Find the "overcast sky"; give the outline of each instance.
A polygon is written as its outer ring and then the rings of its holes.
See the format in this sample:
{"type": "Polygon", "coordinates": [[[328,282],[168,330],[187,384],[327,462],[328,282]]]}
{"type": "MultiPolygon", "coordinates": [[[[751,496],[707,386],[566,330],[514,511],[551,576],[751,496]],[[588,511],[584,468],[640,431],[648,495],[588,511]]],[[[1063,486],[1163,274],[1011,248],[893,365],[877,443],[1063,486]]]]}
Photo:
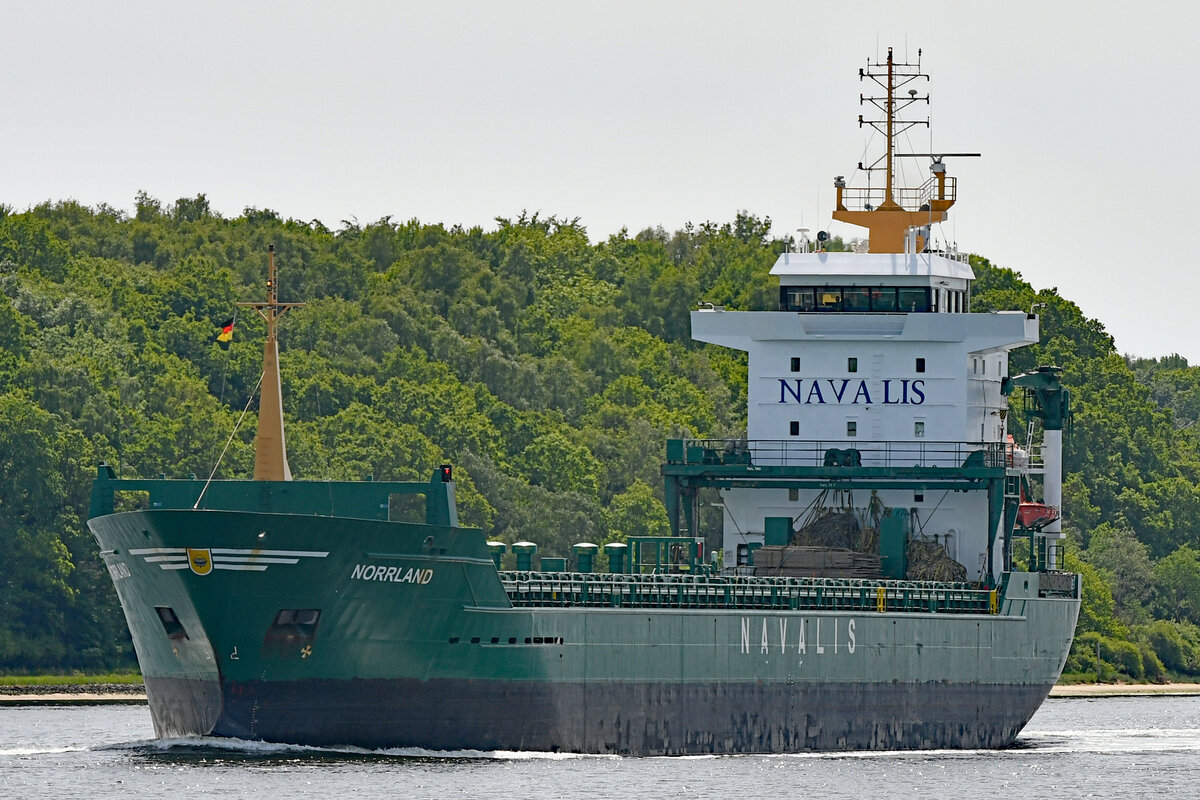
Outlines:
{"type": "Polygon", "coordinates": [[[834,175],[852,173],[871,137],[857,126],[860,67],[892,46],[931,73],[933,131],[913,131],[913,148],[982,153],[984,158],[949,160],[961,198],[937,236],[1020,272],[1037,288],[1054,286],[1107,327],[1122,352],[1144,355],[1182,354],[1200,364],[1200,255],[1190,237],[1200,188],[1197,148],[1200,10],[1191,2],[808,3],[804,2],[365,2],[45,2],[5,4],[0,31],[0,201],[21,210],[45,200],[70,199],[131,210],[139,189],[166,202],[204,192],[215,210],[231,217],[249,205],[338,228],[343,220],[409,219],[494,228],[493,218],[531,211],[581,218],[593,241],[658,225],[671,232],[689,221],[731,221],[739,209],[772,218],[777,234],[805,226],[853,237],[859,229],[830,222],[834,175]]]}

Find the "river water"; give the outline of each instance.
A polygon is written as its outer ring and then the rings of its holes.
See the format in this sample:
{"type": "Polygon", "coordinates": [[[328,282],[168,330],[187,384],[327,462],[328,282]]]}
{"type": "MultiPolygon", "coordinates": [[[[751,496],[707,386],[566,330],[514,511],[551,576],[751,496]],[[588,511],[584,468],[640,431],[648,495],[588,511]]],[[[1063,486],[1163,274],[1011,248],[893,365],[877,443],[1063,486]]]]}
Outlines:
{"type": "Polygon", "coordinates": [[[1196,796],[1200,791],[1200,696],[1050,699],[1010,748],[1002,751],[948,751],[719,757],[629,758],[501,753],[433,753],[410,750],[371,752],[349,749],[321,749],[207,739],[155,740],[147,708],[141,705],[0,707],[0,798],[246,797],[261,800],[340,796],[423,798],[582,798],[667,797],[748,800],[753,797],[855,798],[872,797],[968,797],[989,796],[1058,798],[1196,796]]]}

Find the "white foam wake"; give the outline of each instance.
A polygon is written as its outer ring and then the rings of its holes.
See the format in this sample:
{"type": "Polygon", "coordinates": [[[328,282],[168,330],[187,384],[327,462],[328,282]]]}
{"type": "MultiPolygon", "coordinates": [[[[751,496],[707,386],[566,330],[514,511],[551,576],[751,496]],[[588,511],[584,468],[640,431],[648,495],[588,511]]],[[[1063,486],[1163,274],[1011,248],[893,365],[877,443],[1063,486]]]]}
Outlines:
{"type": "Polygon", "coordinates": [[[145,740],[109,745],[99,749],[117,749],[168,752],[174,750],[215,750],[248,755],[270,756],[296,754],[327,755],[341,755],[365,757],[448,759],[529,760],[533,759],[556,760],[605,757],[578,754],[520,751],[461,750],[446,751],[415,747],[371,749],[347,745],[323,747],[219,737],[179,737],[145,740]]]}
{"type": "Polygon", "coordinates": [[[1167,751],[1200,751],[1200,728],[1162,728],[1158,729],[1095,729],[1023,732],[1018,739],[1018,745],[1023,745],[1026,752],[1049,753],[1129,753],[1167,751]]]}
{"type": "MultiPolygon", "coordinates": [[[[844,759],[935,758],[958,758],[973,755],[1001,758],[1022,755],[1085,753],[1200,752],[1200,728],[1163,729],[1089,729],[1022,732],[1013,747],[1008,749],[941,749],[921,750],[806,752],[776,755],[746,755],[733,758],[844,759]]],[[[482,760],[564,760],[586,758],[617,758],[621,757],[548,752],[469,750],[444,751],[417,747],[370,749],[346,745],[322,747],[216,737],[182,737],[143,740],[91,748],[32,748],[0,750],[0,755],[31,755],[93,749],[118,749],[165,753],[201,750],[265,757],[294,755],[319,757],[326,756],[482,760]]],[[[681,758],[715,758],[727,756],[685,756],[681,758]]]]}
{"type": "Polygon", "coordinates": [[[82,752],[91,749],[87,747],[80,747],[29,747],[0,749],[0,757],[9,756],[47,755],[74,752],[82,752]]]}

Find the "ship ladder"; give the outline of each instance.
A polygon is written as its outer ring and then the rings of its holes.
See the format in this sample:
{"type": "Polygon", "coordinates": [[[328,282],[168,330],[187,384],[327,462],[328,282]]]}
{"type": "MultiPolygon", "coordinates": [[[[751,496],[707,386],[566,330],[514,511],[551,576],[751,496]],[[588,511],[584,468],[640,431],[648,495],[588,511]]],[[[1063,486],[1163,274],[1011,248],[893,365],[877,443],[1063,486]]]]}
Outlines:
{"type": "Polygon", "coordinates": [[[886,591],[884,586],[877,586],[877,610],[880,614],[886,611],[886,591]]]}

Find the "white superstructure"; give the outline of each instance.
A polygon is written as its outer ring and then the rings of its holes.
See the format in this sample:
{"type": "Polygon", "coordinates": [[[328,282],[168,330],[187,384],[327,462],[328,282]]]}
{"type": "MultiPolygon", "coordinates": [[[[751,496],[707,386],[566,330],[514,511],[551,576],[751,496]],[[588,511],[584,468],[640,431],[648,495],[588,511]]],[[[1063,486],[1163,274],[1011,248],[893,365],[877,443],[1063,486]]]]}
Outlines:
{"type": "MultiPolygon", "coordinates": [[[[839,175],[833,219],[868,229],[868,240],[845,252],[783,252],[770,272],[779,280],[779,310],[746,312],[709,308],[691,313],[692,338],[748,352],[748,410],[746,442],[706,443],[698,451],[705,464],[746,464],[747,476],[714,472],[711,483],[691,484],[694,517],[695,485],[718,486],[723,496],[725,566],[747,565],[755,546],[788,544],[786,517],[797,532],[817,509],[856,510],[887,508],[891,525],[902,515],[907,536],[935,542],[966,569],[966,579],[989,583],[1007,567],[1008,531],[1029,538],[1031,565],[1040,560],[1055,569],[1061,497],[1061,430],[1069,415],[1068,395],[1051,366],[1009,380],[1009,351],[1039,341],[1039,319],[1023,312],[975,313],[970,312],[971,266],[957,254],[929,250],[930,227],[945,220],[957,197],[957,180],[947,174],[944,157],[979,154],[896,153],[896,137],[928,120],[900,118],[906,110],[929,100],[911,86],[928,79],[917,64],[896,63],[890,48],[885,62],[870,63],[858,73],[883,91],[878,96],[860,95],[860,101],[881,111],[881,120],[859,119],[860,127],[872,127],[883,136],[883,154],[857,171],[867,185],[853,187],[839,175]],[[1046,434],[1041,463],[1032,463],[1025,431],[1016,442],[1007,432],[1008,397],[1016,388],[1032,393],[1046,434]],[[931,178],[919,187],[897,185],[897,159],[928,158],[931,178]],[[1040,474],[1044,499],[1033,498],[1029,475],[1040,474]]],[[[686,451],[679,463],[695,463],[686,451]]]]}
{"type": "MultiPolygon", "coordinates": [[[[771,271],[781,280],[781,310],[761,312],[703,310],[692,313],[693,338],[748,352],[748,439],[756,442],[755,464],[798,464],[824,455],[830,448],[858,450],[862,466],[959,466],[973,450],[1005,447],[1007,403],[1000,382],[1008,373],[1008,352],[1038,340],[1038,318],[1024,313],[966,313],[966,299],[973,274],[967,263],[935,254],[784,253],[771,271]]],[[[987,497],[979,492],[880,490],[877,496],[887,507],[911,509],[916,534],[941,541],[974,579],[985,574],[988,533],[978,522],[987,519],[987,497]]],[[[724,556],[726,565],[745,563],[749,544],[763,541],[764,518],[790,516],[800,524],[819,490],[724,490],[724,556]]],[[[845,498],[862,507],[869,498],[845,498]]]]}

